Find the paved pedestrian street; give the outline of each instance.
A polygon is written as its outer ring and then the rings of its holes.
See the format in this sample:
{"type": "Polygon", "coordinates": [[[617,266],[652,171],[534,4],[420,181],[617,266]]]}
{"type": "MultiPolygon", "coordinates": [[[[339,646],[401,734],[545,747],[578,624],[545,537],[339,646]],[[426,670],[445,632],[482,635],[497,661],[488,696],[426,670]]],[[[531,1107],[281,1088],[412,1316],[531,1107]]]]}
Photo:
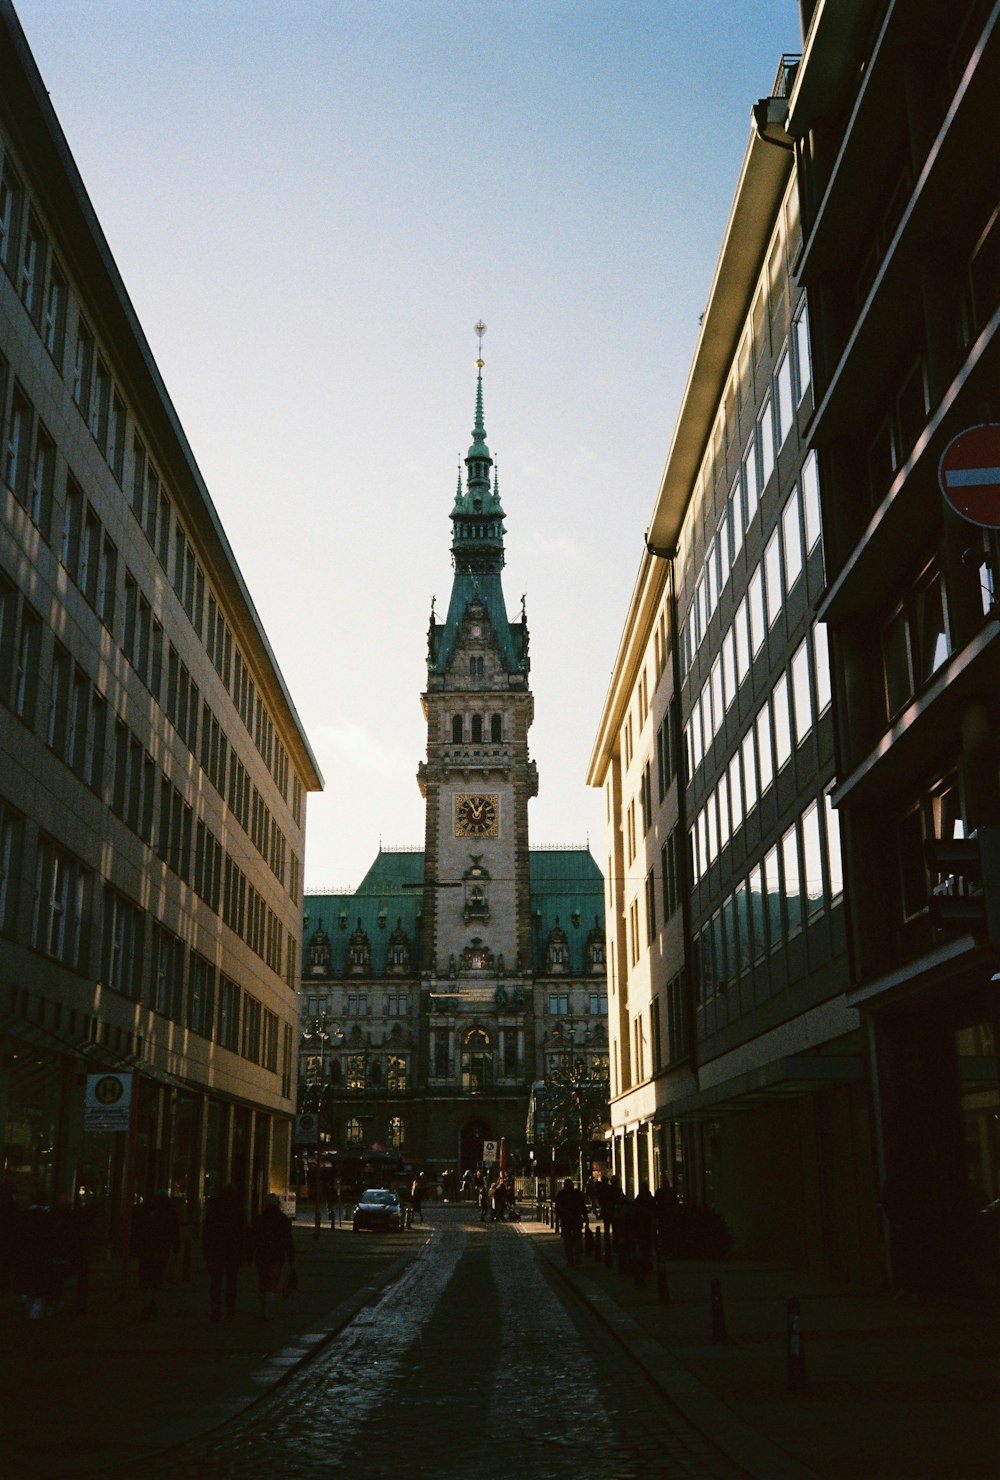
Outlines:
{"type": "Polygon", "coordinates": [[[141,1467],[150,1480],[180,1473],[201,1480],[263,1480],[279,1473],[287,1480],[338,1474],[375,1479],[391,1475],[433,1475],[442,1480],[498,1480],[512,1476],[553,1480],[592,1474],[611,1480],[648,1480],[651,1476],[728,1477],[741,1474],[659,1394],[583,1306],[567,1297],[514,1224],[480,1224],[475,1210],[460,1207],[436,1210],[434,1234],[424,1249],[374,1305],[367,1307],[305,1367],[232,1424],[141,1467]]]}

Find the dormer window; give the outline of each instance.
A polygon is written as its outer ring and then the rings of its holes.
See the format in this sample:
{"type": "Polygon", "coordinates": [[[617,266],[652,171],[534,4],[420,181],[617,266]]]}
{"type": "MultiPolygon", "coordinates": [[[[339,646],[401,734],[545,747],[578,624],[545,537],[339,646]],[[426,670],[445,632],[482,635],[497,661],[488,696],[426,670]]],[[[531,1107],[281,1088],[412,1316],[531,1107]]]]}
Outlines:
{"type": "Polygon", "coordinates": [[[469,660],[469,668],[470,676],[479,677],[484,676],[484,660],[482,656],[471,656],[469,660]]]}
{"type": "Polygon", "coordinates": [[[603,973],[606,963],[604,934],[596,916],[594,925],[588,935],[585,948],[587,968],[591,973],[603,973]]]}
{"type": "Polygon", "coordinates": [[[410,952],[408,938],[401,924],[401,918],[398,917],[396,926],[389,940],[387,955],[387,971],[391,974],[398,974],[408,972],[410,965],[410,952]]]}
{"type": "Polygon", "coordinates": [[[371,948],[369,939],[364,931],[359,916],[357,928],[350,937],[347,954],[347,974],[354,975],[367,973],[370,969],[371,957],[371,948]]]}
{"type": "Polygon", "coordinates": [[[569,972],[569,950],[568,941],[565,933],[560,926],[557,917],[555,926],[549,936],[546,947],[546,972],[559,974],[569,972]]]}
{"type": "Polygon", "coordinates": [[[310,976],[320,976],[329,975],[331,970],[331,952],[329,939],[323,928],[321,919],[310,942],[308,956],[308,972],[310,976]]]}

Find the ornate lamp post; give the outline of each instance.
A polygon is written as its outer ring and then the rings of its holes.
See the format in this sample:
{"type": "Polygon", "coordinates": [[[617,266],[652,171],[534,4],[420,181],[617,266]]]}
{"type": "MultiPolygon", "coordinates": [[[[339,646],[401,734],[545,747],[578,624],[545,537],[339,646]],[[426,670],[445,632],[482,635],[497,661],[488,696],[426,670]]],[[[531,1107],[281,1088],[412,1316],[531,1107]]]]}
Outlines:
{"type": "Polygon", "coordinates": [[[313,1022],[311,1028],[303,1028],[302,1038],[310,1057],[319,1052],[319,1074],[314,1086],[307,1083],[306,1089],[315,1088],[316,1133],[315,1156],[315,1205],[313,1238],[319,1238],[322,1221],[321,1203],[322,1197],[321,1153],[323,1136],[322,1125],[322,1115],[327,1087],[327,1052],[331,1040],[341,1040],[344,1035],[338,1023],[329,1021],[327,1013],[323,1011],[313,1022]]]}

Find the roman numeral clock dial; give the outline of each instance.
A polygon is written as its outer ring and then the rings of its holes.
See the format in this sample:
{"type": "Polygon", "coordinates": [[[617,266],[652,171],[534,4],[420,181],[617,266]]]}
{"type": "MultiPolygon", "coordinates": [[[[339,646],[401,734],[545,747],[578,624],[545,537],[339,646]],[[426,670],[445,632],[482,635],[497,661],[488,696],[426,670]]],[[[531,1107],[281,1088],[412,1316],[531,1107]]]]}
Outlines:
{"type": "Polygon", "coordinates": [[[454,825],[456,837],[499,837],[499,797],[494,794],[460,794],[455,797],[454,825]]]}

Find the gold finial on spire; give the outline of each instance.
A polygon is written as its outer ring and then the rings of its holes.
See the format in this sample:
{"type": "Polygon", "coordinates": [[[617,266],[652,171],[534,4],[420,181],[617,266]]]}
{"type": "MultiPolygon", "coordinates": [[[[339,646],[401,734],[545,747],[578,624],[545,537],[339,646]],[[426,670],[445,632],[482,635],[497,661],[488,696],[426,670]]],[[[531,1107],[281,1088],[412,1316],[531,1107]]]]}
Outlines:
{"type": "Polygon", "coordinates": [[[477,336],[479,354],[476,362],[477,368],[481,370],[484,364],[482,357],[482,340],[487,330],[486,324],[480,319],[474,327],[474,332],[477,336]]]}

